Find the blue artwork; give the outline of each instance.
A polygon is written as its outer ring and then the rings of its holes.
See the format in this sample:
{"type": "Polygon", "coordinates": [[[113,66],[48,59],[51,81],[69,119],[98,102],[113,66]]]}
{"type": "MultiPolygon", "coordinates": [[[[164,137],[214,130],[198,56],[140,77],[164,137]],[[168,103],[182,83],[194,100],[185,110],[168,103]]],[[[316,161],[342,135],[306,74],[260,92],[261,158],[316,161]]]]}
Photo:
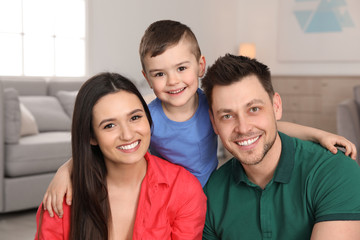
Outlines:
{"type": "Polygon", "coordinates": [[[347,8],[346,0],[295,0],[296,3],[313,2],[320,2],[316,5],[314,5],[314,9],[296,10],[293,12],[301,29],[306,33],[312,33],[335,32],[339,32],[343,31],[343,28],[352,27],[356,27],[347,8]]]}

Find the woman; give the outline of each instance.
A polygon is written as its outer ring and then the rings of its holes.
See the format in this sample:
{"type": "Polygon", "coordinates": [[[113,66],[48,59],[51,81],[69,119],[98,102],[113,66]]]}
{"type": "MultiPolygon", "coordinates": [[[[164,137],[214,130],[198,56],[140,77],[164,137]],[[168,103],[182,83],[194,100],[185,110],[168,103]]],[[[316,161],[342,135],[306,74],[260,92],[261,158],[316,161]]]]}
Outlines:
{"type": "Polygon", "coordinates": [[[133,83],[119,74],[109,73],[103,73],[89,79],[81,88],[77,96],[74,109],[72,128],[72,143],[73,165],[72,173],[73,201],[71,208],[66,204],[63,205],[64,213],[63,218],[51,217],[40,205],[37,215],[38,228],[35,239],[201,239],[206,210],[206,198],[198,181],[195,177],[183,168],[151,155],[147,152],[150,142],[152,120],[145,101],[133,83]]]}

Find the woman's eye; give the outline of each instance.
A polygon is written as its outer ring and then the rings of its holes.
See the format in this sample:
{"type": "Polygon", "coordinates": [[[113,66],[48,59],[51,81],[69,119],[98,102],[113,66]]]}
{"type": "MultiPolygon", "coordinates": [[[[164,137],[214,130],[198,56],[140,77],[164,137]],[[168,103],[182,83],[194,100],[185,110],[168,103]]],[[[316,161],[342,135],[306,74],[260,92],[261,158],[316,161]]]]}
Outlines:
{"type": "Polygon", "coordinates": [[[252,107],[250,110],[250,112],[257,112],[261,109],[258,107],[252,107]]]}
{"type": "Polygon", "coordinates": [[[183,71],[187,68],[182,66],[178,68],[178,71],[183,71]]]}
{"type": "Polygon", "coordinates": [[[134,121],[143,117],[139,115],[135,115],[137,116],[133,116],[132,115],[131,120],[134,121]]]}
{"type": "Polygon", "coordinates": [[[104,129],[106,129],[111,128],[115,126],[115,124],[111,123],[106,125],[105,124],[104,129]]]}

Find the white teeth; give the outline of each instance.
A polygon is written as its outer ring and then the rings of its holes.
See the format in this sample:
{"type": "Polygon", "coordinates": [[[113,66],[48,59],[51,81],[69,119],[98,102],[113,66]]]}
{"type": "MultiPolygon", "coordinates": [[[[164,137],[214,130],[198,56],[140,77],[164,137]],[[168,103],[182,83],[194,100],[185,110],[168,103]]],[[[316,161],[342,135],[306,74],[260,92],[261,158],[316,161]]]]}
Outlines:
{"type": "Polygon", "coordinates": [[[169,91],[170,94],[175,94],[180,92],[184,90],[186,88],[181,88],[183,89],[180,89],[176,91],[169,91]]]}
{"type": "Polygon", "coordinates": [[[247,146],[253,143],[257,140],[258,140],[259,136],[253,139],[250,139],[246,141],[237,142],[238,145],[243,146],[247,146]]]}
{"type": "Polygon", "coordinates": [[[124,150],[129,150],[135,148],[139,143],[139,141],[137,141],[133,143],[128,145],[123,146],[119,146],[118,148],[124,150]]]}

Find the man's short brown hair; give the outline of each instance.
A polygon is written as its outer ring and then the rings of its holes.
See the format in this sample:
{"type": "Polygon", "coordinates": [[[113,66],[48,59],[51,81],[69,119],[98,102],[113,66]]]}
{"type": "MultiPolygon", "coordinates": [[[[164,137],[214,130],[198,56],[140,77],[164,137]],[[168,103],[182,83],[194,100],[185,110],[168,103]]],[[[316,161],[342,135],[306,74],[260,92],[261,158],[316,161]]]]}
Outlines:
{"type": "Polygon", "coordinates": [[[212,110],[212,93],[214,86],[218,85],[223,86],[227,86],[233,83],[240,81],[245,77],[252,75],[257,77],[272,101],[274,91],[271,80],[271,74],[269,68],[265,65],[259,62],[255,59],[251,59],[247,57],[243,56],[238,56],[227,54],[226,55],[217,59],[213,65],[208,68],[205,77],[201,80],[201,84],[209,104],[210,110],[212,110]]]}

